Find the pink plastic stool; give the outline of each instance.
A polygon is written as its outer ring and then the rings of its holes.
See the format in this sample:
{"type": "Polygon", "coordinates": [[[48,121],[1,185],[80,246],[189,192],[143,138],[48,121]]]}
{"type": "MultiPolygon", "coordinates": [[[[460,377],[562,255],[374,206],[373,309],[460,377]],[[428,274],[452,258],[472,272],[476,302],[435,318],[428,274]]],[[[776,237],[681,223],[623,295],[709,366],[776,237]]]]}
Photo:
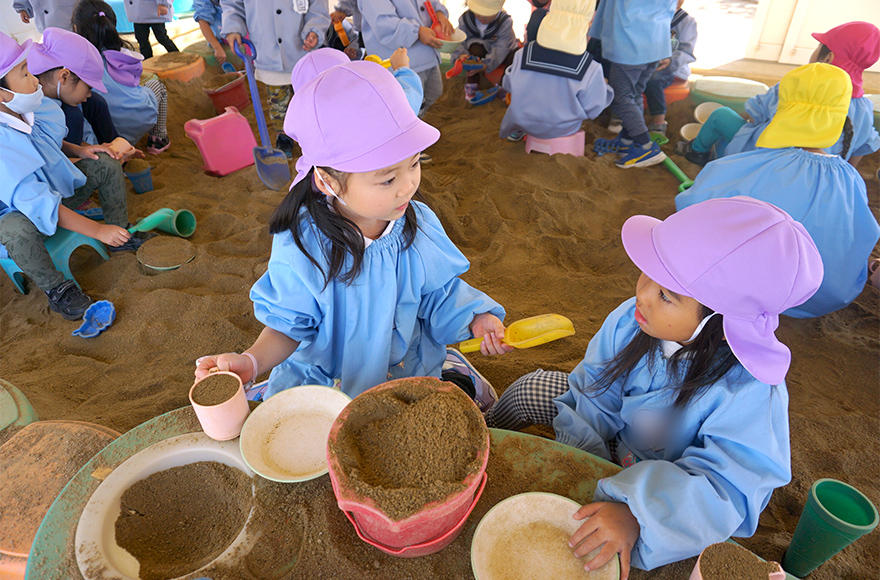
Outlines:
{"type": "Polygon", "coordinates": [[[228,106],[223,113],[206,121],[193,119],[186,122],[184,126],[187,136],[195,142],[204,160],[203,169],[209,174],[223,176],[254,164],[253,150],[257,144],[251,127],[247,119],[234,106],[228,106]]]}
{"type": "Polygon", "coordinates": [[[585,148],[585,132],[582,130],[568,136],[550,139],[541,139],[528,135],[525,138],[525,149],[528,154],[534,151],[551,155],[560,153],[569,154],[576,156],[583,156],[585,148]]]}

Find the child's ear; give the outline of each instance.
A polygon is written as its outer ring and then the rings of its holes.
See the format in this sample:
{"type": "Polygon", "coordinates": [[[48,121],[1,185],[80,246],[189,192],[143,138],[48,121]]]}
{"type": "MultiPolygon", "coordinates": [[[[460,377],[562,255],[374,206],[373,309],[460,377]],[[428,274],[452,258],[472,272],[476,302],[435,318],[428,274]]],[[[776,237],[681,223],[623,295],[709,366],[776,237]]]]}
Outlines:
{"type": "Polygon", "coordinates": [[[319,190],[326,195],[333,197],[335,197],[336,193],[340,191],[340,185],[337,180],[321,169],[316,167],[315,170],[315,182],[319,190]]]}
{"type": "Polygon", "coordinates": [[[834,54],[833,52],[829,52],[822,61],[824,63],[831,64],[834,58],[834,54]]]}

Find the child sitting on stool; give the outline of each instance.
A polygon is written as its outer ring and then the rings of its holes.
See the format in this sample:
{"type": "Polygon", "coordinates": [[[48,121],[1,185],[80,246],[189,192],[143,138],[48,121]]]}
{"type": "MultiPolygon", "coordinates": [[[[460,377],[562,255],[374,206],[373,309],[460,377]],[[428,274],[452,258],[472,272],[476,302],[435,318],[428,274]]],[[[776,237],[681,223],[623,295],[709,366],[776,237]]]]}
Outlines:
{"type": "Polygon", "coordinates": [[[459,19],[459,28],[466,33],[466,39],[450,56],[451,62],[469,55],[480,60],[481,68],[468,71],[465,83],[465,99],[469,101],[473,99],[479,89],[480,74],[495,70],[499,67],[507,68],[512,64],[514,52],[519,46],[513,28],[513,21],[509,14],[503,10],[504,0],[467,0],[467,9],[459,19]]]}

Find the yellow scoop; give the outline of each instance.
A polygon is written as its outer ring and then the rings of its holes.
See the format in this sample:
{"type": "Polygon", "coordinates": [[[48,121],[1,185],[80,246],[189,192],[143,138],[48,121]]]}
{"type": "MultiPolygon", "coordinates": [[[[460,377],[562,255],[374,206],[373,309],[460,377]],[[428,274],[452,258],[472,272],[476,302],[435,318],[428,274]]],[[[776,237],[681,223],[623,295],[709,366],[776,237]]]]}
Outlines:
{"type": "Polygon", "coordinates": [[[386,68],[390,68],[391,66],[390,59],[382,59],[376,55],[367,55],[364,60],[376,63],[381,65],[386,68]]]}
{"type": "MultiPolygon", "coordinates": [[[[572,322],[566,317],[556,314],[546,314],[520,320],[512,323],[506,328],[504,343],[515,348],[528,348],[573,335],[575,331],[572,322]]],[[[479,351],[483,337],[462,341],[459,345],[459,350],[464,353],[479,351]]]]}

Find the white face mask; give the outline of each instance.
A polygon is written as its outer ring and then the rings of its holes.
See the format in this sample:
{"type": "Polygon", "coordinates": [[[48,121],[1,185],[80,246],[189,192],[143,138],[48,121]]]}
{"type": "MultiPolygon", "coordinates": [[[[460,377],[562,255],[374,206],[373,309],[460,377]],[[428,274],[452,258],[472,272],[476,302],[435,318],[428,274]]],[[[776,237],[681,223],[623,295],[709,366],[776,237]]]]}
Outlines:
{"type": "Polygon", "coordinates": [[[343,205],[347,205],[339,196],[329,185],[321,176],[316,167],[314,170],[314,175],[316,179],[316,182],[323,186],[327,191],[331,197],[333,197],[337,200],[343,205]]]}
{"type": "Polygon", "coordinates": [[[39,106],[43,98],[42,88],[39,85],[37,89],[34,93],[18,93],[5,89],[1,89],[13,95],[12,100],[2,103],[12,111],[21,115],[34,112],[39,106]]]}

